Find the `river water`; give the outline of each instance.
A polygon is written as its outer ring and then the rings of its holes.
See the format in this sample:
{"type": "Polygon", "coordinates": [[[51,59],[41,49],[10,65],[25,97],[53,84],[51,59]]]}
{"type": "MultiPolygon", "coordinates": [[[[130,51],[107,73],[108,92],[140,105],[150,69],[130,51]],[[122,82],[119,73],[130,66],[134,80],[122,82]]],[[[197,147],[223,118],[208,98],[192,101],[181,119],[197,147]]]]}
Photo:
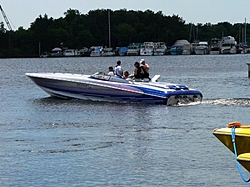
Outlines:
{"type": "MultiPolygon", "coordinates": [[[[151,67],[150,75],[161,74],[160,81],[178,83],[200,90],[203,94],[203,100],[202,104],[175,106],[147,105],[120,103],[93,102],[74,100],[63,100],[50,97],[24,75],[28,72],[61,72],[91,74],[98,71],[107,71],[110,65],[116,66],[116,60],[121,60],[123,69],[132,72],[134,61],[139,61],[141,57],[103,57],[24,59],[0,59],[0,88],[1,92],[0,103],[0,186],[51,186],[55,187],[78,186],[197,186],[248,186],[242,180],[237,169],[234,156],[225,146],[214,137],[212,133],[215,128],[225,127],[229,122],[238,121],[244,124],[250,123],[250,82],[246,63],[250,61],[250,54],[238,55],[175,56],[149,57],[144,57],[151,67]]],[[[242,168],[244,174],[246,178],[250,177],[249,173],[242,168]]]]}

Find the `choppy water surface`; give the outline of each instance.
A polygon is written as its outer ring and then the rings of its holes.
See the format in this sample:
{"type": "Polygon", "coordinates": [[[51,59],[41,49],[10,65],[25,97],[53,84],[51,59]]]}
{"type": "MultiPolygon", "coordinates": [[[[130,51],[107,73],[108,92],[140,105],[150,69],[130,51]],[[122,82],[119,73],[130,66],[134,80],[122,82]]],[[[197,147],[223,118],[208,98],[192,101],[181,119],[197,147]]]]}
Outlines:
{"type": "MultiPolygon", "coordinates": [[[[76,100],[63,100],[52,98],[36,86],[25,76],[25,72],[58,72],[81,73],[89,74],[98,71],[106,71],[109,65],[115,65],[118,59],[122,60],[122,66],[124,70],[132,71],[134,61],[139,61],[141,57],[83,58],[14,59],[0,59],[0,88],[1,92],[0,103],[0,186],[132,186],[247,186],[240,177],[234,159],[234,155],[212,135],[213,129],[223,127],[232,121],[239,121],[243,124],[250,123],[249,107],[250,103],[250,83],[246,62],[250,62],[250,55],[207,55],[205,56],[178,56],[144,57],[151,67],[151,75],[161,74],[161,81],[185,84],[202,92],[205,100],[200,104],[175,106],[171,107],[163,106],[80,101],[76,100]]],[[[243,169],[244,175],[250,178],[250,174],[243,169]]]]}

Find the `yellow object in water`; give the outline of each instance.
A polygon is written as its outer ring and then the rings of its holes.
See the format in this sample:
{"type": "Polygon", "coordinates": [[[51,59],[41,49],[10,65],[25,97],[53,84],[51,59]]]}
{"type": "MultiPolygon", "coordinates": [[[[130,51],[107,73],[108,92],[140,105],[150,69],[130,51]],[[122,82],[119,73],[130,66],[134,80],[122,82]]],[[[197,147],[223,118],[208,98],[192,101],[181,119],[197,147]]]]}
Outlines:
{"type": "MultiPolygon", "coordinates": [[[[244,128],[240,127],[241,128],[235,128],[235,140],[237,152],[239,154],[246,153],[250,153],[250,127],[246,128],[245,126],[244,128]]],[[[222,128],[220,129],[215,129],[213,133],[222,143],[234,153],[233,145],[232,140],[232,135],[231,128],[222,128]]]]}
{"type": "Polygon", "coordinates": [[[233,123],[229,123],[227,128],[223,128],[217,129],[214,130],[213,133],[226,147],[234,153],[234,149],[233,142],[234,141],[235,142],[236,150],[238,155],[237,159],[242,166],[250,172],[250,126],[244,126],[242,125],[238,122],[231,122],[233,123]],[[235,138],[233,141],[232,139],[232,127],[235,127],[235,138]]]}
{"type": "Polygon", "coordinates": [[[246,169],[250,172],[250,153],[242,153],[244,154],[240,154],[237,158],[237,161],[246,169]]]}

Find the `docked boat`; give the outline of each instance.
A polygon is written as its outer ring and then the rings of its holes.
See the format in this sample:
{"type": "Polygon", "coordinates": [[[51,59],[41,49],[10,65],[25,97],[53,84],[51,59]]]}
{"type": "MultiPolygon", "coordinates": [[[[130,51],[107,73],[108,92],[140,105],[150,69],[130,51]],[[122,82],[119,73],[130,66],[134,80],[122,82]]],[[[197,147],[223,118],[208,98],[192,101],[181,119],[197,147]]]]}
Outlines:
{"type": "Polygon", "coordinates": [[[102,56],[103,52],[103,47],[101,46],[94,46],[90,48],[90,56],[93,57],[98,57],[102,56]]]}
{"type": "Polygon", "coordinates": [[[237,42],[236,42],[234,37],[230,36],[225,36],[227,37],[222,37],[221,44],[221,54],[236,54],[237,52],[237,47],[236,49],[237,42]]]}
{"type": "Polygon", "coordinates": [[[134,44],[129,44],[129,46],[127,48],[127,56],[138,56],[140,52],[140,46],[138,44],[132,43],[134,44]]]}
{"type": "Polygon", "coordinates": [[[175,105],[181,103],[185,104],[193,102],[201,102],[202,98],[201,92],[197,90],[189,88],[184,85],[160,82],[156,81],[161,77],[158,75],[154,76],[151,80],[124,79],[119,77],[106,74],[107,73],[98,72],[92,75],[75,74],[63,73],[26,73],[26,76],[30,78],[34,83],[47,93],[52,96],[63,98],[71,98],[87,100],[100,101],[136,102],[143,103],[156,104],[171,105],[175,105]]]}
{"type": "Polygon", "coordinates": [[[108,47],[104,47],[102,51],[102,56],[107,57],[114,56],[115,54],[114,50],[112,49],[114,48],[108,47]]]}
{"type": "Polygon", "coordinates": [[[220,54],[220,39],[216,38],[212,38],[211,41],[210,46],[210,50],[209,50],[211,55],[215,55],[220,54]]]}
{"type": "Polygon", "coordinates": [[[118,51],[119,56],[126,56],[127,54],[127,47],[120,47],[118,51]]]}
{"type": "Polygon", "coordinates": [[[86,47],[84,47],[78,51],[80,57],[81,56],[89,56],[90,54],[90,52],[88,48],[86,47]]]}
{"type": "Polygon", "coordinates": [[[183,47],[182,55],[190,55],[191,53],[191,44],[184,44],[183,47]]]}
{"type": "Polygon", "coordinates": [[[236,155],[237,159],[238,162],[246,169],[250,172],[250,126],[248,125],[246,126],[242,125],[238,122],[232,122],[228,124],[228,127],[213,130],[213,135],[217,138],[232,152],[236,155]]]}
{"type": "Polygon", "coordinates": [[[173,55],[182,55],[183,50],[183,46],[172,46],[170,49],[170,54],[173,55]]]}
{"type": "Polygon", "coordinates": [[[209,51],[208,42],[204,41],[200,41],[196,47],[195,50],[195,54],[198,55],[202,55],[209,54],[209,51]]]}
{"type": "Polygon", "coordinates": [[[63,55],[62,49],[58,47],[54,48],[53,48],[50,54],[51,57],[62,57],[63,55]]]}
{"type": "Polygon", "coordinates": [[[192,55],[195,54],[195,49],[197,46],[199,42],[198,41],[194,41],[194,42],[190,44],[190,49],[191,47],[190,51],[191,50],[190,54],[192,55]]]}
{"type": "Polygon", "coordinates": [[[166,42],[157,42],[155,43],[154,44],[154,51],[153,52],[154,56],[161,56],[165,55],[167,51],[167,47],[165,43],[166,42]]]}
{"type": "Polygon", "coordinates": [[[152,42],[144,42],[143,45],[140,46],[140,55],[143,56],[152,56],[154,53],[154,43],[152,42]]]}
{"type": "Polygon", "coordinates": [[[44,52],[38,57],[42,58],[46,58],[50,55],[46,52],[44,52]]]}
{"type": "Polygon", "coordinates": [[[72,57],[79,56],[78,50],[74,49],[65,49],[63,52],[63,56],[66,57],[72,57]]]}
{"type": "Polygon", "coordinates": [[[170,50],[170,54],[173,55],[182,55],[183,53],[183,47],[186,46],[190,46],[190,43],[186,40],[178,40],[173,44],[175,45],[171,46],[170,50]]]}

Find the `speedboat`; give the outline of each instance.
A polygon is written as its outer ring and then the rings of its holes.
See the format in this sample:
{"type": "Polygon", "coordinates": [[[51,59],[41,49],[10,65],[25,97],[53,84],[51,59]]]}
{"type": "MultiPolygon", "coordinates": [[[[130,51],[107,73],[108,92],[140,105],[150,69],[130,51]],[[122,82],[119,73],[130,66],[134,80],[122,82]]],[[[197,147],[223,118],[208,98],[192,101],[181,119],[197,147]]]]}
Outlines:
{"type": "Polygon", "coordinates": [[[100,101],[111,101],[132,102],[147,103],[152,104],[175,105],[180,103],[201,102],[202,98],[202,94],[199,90],[191,89],[184,85],[160,82],[158,82],[160,75],[156,75],[150,80],[125,79],[117,76],[109,75],[105,73],[101,72],[97,72],[92,75],[75,74],[63,73],[26,73],[26,76],[30,78],[34,83],[47,93],[52,96],[63,98],[71,98],[87,100],[100,101]]]}
{"type": "Polygon", "coordinates": [[[228,149],[234,153],[238,162],[246,169],[250,172],[250,126],[248,125],[242,125],[238,122],[232,122],[228,124],[228,127],[213,130],[213,135],[221,141],[228,149]]]}

